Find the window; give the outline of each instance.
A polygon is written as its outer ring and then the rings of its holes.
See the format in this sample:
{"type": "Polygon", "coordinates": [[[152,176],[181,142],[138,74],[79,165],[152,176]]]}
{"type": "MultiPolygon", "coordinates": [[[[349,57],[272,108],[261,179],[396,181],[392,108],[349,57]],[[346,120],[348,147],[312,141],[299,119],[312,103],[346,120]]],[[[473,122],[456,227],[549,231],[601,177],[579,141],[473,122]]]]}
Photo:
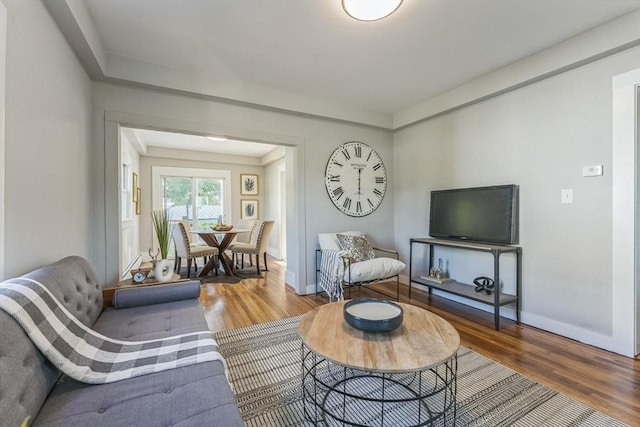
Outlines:
{"type": "Polygon", "coordinates": [[[123,220],[131,220],[133,215],[133,205],[132,182],[132,177],[131,166],[123,163],[121,168],[122,174],[121,180],[122,184],[121,193],[121,214],[123,220]]]}
{"type": "MultiPolygon", "coordinates": [[[[168,209],[170,221],[188,220],[194,229],[207,228],[219,221],[226,222],[232,222],[231,190],[230,192],[231,172],[228,170],[200,169],[152,166],[152,188],[153,210],[168,209]]],[[[173,240],[170,241],[169,255],[173,255],[173,240]]]]}
{"type": "Polygon", "coordinates": [[[176,176],[162,176],[162,207],[167,210],[171,221],[188,220],[194,228],[207,228],[219,222],[224,222],[225,215],[224,194],[224,179],[215,178],[182,177],[176,176]]]}

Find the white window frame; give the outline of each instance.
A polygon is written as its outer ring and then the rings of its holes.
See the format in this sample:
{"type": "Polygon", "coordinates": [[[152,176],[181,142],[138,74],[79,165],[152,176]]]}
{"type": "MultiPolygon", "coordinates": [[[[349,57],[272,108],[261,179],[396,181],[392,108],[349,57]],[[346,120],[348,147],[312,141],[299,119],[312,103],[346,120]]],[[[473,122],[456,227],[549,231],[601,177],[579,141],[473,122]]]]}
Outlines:
{"type": "Polygon", "coordinates": [[[132,181],[132,177],[133,169],[131,165],[126,163],[122,163],[121,173],[122,173],[121,204],[121,213],[123,221],[129,221],[133,220],[134,212],[133,194],[132,181]]]}
{"type": "Polygon", "coordinates": [[[229,218],[233,218],[233,207],[231,201],[231,170],[209,169],[188,168],[152,166],[152,198],[153,210],[163,209],[162,200],[162,178],[165,177],[205,178],[210,179],[219,179],[223,181],[223,205],[225,208],[225,215],[229,218]]]}

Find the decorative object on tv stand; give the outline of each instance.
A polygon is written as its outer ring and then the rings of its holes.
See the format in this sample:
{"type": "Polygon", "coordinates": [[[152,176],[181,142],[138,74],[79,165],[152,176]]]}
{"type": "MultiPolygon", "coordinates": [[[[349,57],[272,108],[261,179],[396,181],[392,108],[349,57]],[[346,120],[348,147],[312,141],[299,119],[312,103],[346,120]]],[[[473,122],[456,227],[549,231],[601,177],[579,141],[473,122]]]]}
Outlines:
{"type": "Polygon", "coordinates": [[[495,286],[493,279],[483,276],[474,279],[473,282],[475,286],[475,292],[483,292],[490,296],[495,286]]]}
{"type": "Polygon", "coordinates": [[[352,141],[344,144],[335,149],[328,161],[325,172],[325,185],[329,197],[337,209],[347,215],[355,217],[365,216],[375,211],[381,204],[386,191],[387,182],[386,171],[383,161],[375,150],[362,142],[352,141]]]}
{"type": "Polygon", "coordinates": [[[157,210],[152,212],[152,219],[159,247],[155,253],[155,257],[152,253],[151,247],[149,250],[149,254],[153,260],[154,266],[153,270],[156,280],[160,282],[166,282],[171,280],[173,276],[173,267],[171,262],[167,259],[168,253],[170,234],[170,227],[168,213],[166,210],[157,210]],[[157,258],[160,254],[162,260],[158,261],[157,258]]]}
{"type": "Polygon", "coordinates": [[[252,174],[241,174],[241,195],[252,195],[254,196],[259,194],[258,181],[258,175],[252,174]]]}
{"type": "Polygon", "coordinates": [[[445,273],[443,269],[443,263],[442,258],[438,258],[438,267],[432,267],[429,272],[429,276],[422,276],[423,279],[430,281],[436,282],[441,284],[446,283],[453,282],[454,280],[445,276],[445,273]]]}

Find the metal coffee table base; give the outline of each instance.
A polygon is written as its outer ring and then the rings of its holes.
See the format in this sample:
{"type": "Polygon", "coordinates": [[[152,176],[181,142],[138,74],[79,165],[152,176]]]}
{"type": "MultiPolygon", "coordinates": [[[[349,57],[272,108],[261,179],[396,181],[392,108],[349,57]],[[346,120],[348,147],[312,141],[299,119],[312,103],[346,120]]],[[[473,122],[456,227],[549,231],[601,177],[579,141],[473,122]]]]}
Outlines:
{"type": "Polygon", "coordinates": [[[302,366],[304,410],[306,419],[316,424],[329,425],[380,426],[454,426],[456,417],[456,392],[457,354],[435,367],[419,371],[403,373],[389,373],[371,372],[345,367],[331,362],[314,353],[302,344],[302,366]]]}

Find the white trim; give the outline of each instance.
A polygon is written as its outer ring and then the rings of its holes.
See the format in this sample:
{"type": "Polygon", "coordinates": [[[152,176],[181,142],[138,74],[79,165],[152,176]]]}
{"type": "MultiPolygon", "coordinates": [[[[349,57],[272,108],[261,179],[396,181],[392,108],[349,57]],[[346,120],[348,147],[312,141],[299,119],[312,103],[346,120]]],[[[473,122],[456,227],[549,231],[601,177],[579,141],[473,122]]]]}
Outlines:
{"type": "MultiPolygon", "coordinates": [[[[118,165],[120,161],[118,134],[120,126],[145,128],[202,135],[221,134],[228,134],[244,139],[285,146],[285,159],[287,171],[287,260],[286,283],[293,287],[298,294],[303,294],[307,273],[307,257],[303,255],[306,251],[307,244],[306,229],[305,179],[305,148],[306,140],[302,137],[278,134],[255,129],[233,128],[205,122],[194,122],[171,118],[154,116],[110,110],[101,110],[93,112],[104,120],[102,129],[98,128],[98,138],[104,142],[104,182],[102,182],[104,194],[104,229],[99,237],[98,244],[104,241],[104,266],[102,281],[107,282],[115,281],[118,277],[119,251],[120,246],[118,229],[120,225],[118,197],[118,165]]],[[[103,248],[95,248],[97,252],[103,248]]]]}
{"type": "MultiPolygon", "coordinates": [[[[616,347],[610,336],[596,333],[589,330],[534,314],[521,311],[521,323],[528,325],[553,333],[573,339],[580,342],[608,350],[616,351],[616,347]]],[[[443,298],[463,304],[489,313],[493,313],[493,306],[480,303],[454,295],[433,290],[433,293],[443,298]]],[[[500,312],[501,317],[516,321],[515,308],[508,306],[502,306],[500,312]]],[[[414,283],[411,288],[427,291],[427,287],[414,283]]],[[[401,282],[407,285],[408,281],[408,276],[400,276],[401,282]]]]}
{"type": "Polygon", "coordinates": [[[5,251],[5,134],[6,130],[5,113],[6,91],[6,68],[7,20],[7,10],[1,0],[0,1],[0,280],[4,279],[5,251]]]}
{"type": "Polygon", "coordinates": [[[613,351],[631,357],[636,355],[636,326],[637,316],[635,304],[636,298],[636,255],[637,248],[636,239],[638,231],[636,222],[637,184],[636,118],[637,92],[636,87],[640,85],[640,68],[612,78],[612,195],[612,345],[606,347],[613,351]]]}
{"type": "MultiPolygon", "coordinates": [[[[120,164],[120,170],[121,176],[120,180],[121,184],[120,195],[121,219],[121,224],[132,222],[135,214],[135,204],[132,202],[133,192],[138,190],[133,188],[132,173],[134,173],[130,159],[123,159],[120,164]]],[[[135,172],[137,176],[139,172],[135,172]]]]}
{"type": "Polygon", "coordinates": [[[284,163],[277,168],[278,183],[279,213],[279,241],[278,248],[279,254],[278,258],[286,262],[286,190],[286,168],[284,163]]]}
{"type": "Polygon", "coordinates": [[[154,116],[148,116],[141,114],[117,111],[113,110],[104,110],[104,120],[117,122],[124,127],[128,127],[148,129],[162,131],[183,133],[202,136],[213,135],[231,135],[235,138],[257,142],[263,142],[276,145],[293,146],[297,146],[304,143],[304,138],[290,135],[283,135],[270,132],[253,129],[245,129],[217,124],[215,125],[204,122],[188,122],[183,120],[154,116]]]}
{"type": "Polygon", "coordinates": [[[521,319],[522,323],[553,333],[590,345],[607,350],[620,353],[616,349],[616,343],[612,341],[611,336],[597,333],[593,331],[573,325],[565,323],[552,319],[534,314],[525,312],[521,312],[521,319]]]}
{"type": "Polygon", "coordinates": [[[316,286],[315,283],[313,284],[307,284],[305,289],[303,295],[308,295],[315,294],[316,290],[316,286]]]}

